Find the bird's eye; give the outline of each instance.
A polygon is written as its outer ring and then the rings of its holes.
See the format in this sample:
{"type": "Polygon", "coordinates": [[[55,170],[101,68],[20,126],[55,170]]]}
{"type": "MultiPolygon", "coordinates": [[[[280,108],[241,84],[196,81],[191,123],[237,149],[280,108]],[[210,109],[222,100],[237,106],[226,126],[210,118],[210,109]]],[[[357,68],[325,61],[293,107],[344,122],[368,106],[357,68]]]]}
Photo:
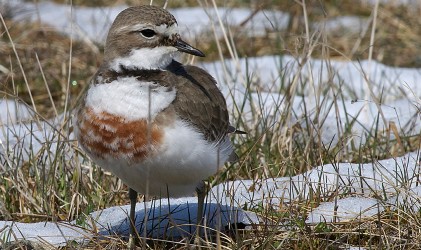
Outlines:
{"type": "Polygon", "coordinates": [[[151,38],[155,36],[156,34],[156,32],[154,30],[150,29],[143,29],[145,30],[141,30],[140,32],[142,35],[143,36],[146,38],[151,38]]]}

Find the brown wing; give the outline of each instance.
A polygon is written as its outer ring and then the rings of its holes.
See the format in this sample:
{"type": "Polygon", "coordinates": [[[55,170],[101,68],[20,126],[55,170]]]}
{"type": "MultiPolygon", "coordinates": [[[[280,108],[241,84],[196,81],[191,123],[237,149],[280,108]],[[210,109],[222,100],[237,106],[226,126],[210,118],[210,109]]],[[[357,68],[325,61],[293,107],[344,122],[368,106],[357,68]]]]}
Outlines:
{"type": "Polygon", "coordinates": [[[174,70],[173,66],[178,66],[173,63],[169,69],[177,76],[178,81],[176,81],[177,95],[174,104],[175,109],[179,116],[196,127],[200,131],[204,134],[206,139],[210,141],[218,140],[224,137],[229,131],[229,118],[225,98],[217,87],[216,82],[212,76],[202,69],[194,66],[184,66],[180,65],[174,70]]]}

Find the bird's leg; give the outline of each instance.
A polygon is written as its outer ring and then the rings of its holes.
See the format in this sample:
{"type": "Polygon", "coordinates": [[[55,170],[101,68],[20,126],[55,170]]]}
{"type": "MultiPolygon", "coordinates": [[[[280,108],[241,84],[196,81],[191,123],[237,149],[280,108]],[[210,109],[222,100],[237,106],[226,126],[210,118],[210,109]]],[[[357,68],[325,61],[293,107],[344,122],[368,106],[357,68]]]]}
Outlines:
{"type": "Polygon", "coordinates": [[[130,188],[129,189],[130,209],[130,233],[129,244],[130,248],[133,248],[138,242],[138,236],[135,224],[135,210],[137,199],[138,193],[134,190],[130,188]]]}
{"type": "Polygon", "coordinates": [[[203,212],[204,208],[204,203],[207,191],[207,187],[205,182],[203,180],[197,187],[196,189],[198,200],[197,214],[196,225],[197,226],[196,233],[196,241],[200,239],[201,232],[201,228],[203,227],[204,216],[203,212]]]}

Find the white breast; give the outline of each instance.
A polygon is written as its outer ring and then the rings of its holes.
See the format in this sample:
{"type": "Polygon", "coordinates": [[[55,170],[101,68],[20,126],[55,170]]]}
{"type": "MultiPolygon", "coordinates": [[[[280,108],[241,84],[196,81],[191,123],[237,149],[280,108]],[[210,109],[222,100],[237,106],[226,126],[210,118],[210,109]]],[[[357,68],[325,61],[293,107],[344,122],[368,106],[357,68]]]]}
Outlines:
{"type": "Polygon", "coordinates": [[[97,84],[90,86],[86,99],[86,105],[94,110],[94,112],[99,113],[104,111],[111,114],[123,117],[128,121],[153,118],[161,111],[170,105],[176,97],[176,91],[173,87],[172,89],[162,86],[160,86],[152,82],[141,82],[136,79],[136,77],[123,77],[109,83],[97,84]]]}

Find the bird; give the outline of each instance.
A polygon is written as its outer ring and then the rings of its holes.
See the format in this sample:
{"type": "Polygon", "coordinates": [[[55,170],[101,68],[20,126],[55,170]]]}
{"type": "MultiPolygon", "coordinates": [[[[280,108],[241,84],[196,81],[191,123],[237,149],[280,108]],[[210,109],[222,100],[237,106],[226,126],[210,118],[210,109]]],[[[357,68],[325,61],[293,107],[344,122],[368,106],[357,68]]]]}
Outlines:
{"type": "Polygon", "coordinates": [[[197,66],[185,65],[177,61],[178,54],[184,53],[200,57],[205,57],[203,52],[184,41],[181,37],[176,19],[168,10],[152,5],[142,5],[127,8],[118,14],[111,26],[106,39],[103,61],[90,81],[89,86],[76,108],[74,119],[74,131],[79,145],[96,164],[118,177],[129,187],[131,235],[135,234],[135,207],[138,193],[160,197],[178,197],[189,196],[197,192],[198,200],[198,211],[197,220],[201,219],[206,191],[204,180],[215,174],[225,163],[237,159],[229,134],[239,132],[230,125],[226,101],[215,80],[208,72],[197,66]]]}

